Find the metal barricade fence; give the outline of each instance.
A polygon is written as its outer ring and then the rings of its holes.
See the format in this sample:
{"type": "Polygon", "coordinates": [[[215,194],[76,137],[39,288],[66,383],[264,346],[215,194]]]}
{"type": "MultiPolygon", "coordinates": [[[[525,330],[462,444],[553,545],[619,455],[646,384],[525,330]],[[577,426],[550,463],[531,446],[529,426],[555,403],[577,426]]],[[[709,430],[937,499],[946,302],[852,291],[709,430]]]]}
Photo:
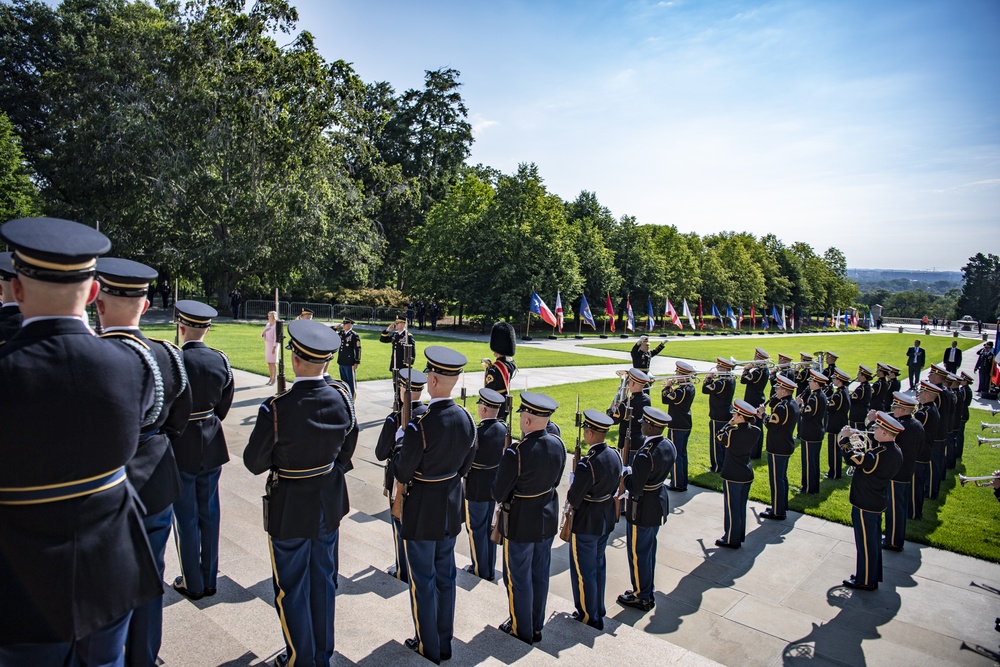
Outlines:
{"type": "Polygon", "coordinates": [[[329,321],[333,320],[333,307],[327,303],[291,302],[291,310],[290,315],[293,319],[298,317],[301,313],[303,309],[307,308],[313,311],[313,319],[329,321]]]}
{"type": "MultiPolygon", "coordinates": [[[[241,307],[242,318],[247,320],[254,319],[267,319],[267,313],[276,309],[274,300],[249,300],[244,302],[241,307]]],[[[279,319],[287,320],[291,311],[289,302],[280,301],[278,304],[278,315],[279,319]]]]}
{"type": "Polygon", "coordinates": [[[406,308],[390,307],[378,307],[374,309],[373,318],[373,323],[390,322],[394,321],[397,316],[405,317],[406,312],[406,308]]]}
{"type": "Polygon", "coordinates": [[[345,317],[349,317],[358,323],[370,324],[374,322],[374,309],[368,306],[344,304],[337,304],[333,306],[333,318],[339,320],[345,317]]]}

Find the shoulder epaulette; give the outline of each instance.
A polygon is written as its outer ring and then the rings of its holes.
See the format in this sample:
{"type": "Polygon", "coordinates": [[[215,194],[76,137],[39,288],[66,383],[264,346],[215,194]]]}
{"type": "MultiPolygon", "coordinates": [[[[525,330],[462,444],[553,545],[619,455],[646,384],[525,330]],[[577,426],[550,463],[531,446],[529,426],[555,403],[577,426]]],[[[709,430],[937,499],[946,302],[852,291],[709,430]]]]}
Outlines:
{"type": "Polygon", "coordinates": [[[100,338],[119,338],[128,339],[141,346],[148,351],[150,348],[144,341],[132,334],[122,331],[114,331],[100,334],[100,338]]]}
{"type": "Polygon", "coordinates": [[[210,347],[208,348],[216,352],[221,356],[224,361],[226,368],[227,373],[231,382],[233,379],[233,375],[232,370],[229,359],[225,352],[216,348],[210,347]]]}
{"type": "Polygon", "coordinates": [[[261,407],[270,412],[272,406],[276,400],[285,396],[290,393],[291,389],[290,388],[285,391],[267,398],[263,401],[261,407]]]}
{"type": "Polygon", "coordinates": [[[351,419],[351,425],[348,429],[348,432],[352,431],[357,425],[357,421],[353,399],[349,388],[346,384],[339,380],[332,379],[327,385],[340,393],[344,399],[350,413],[351,419]]]}
{"type": "Polygon", "coordinates": [[[187,388],[189,383],[186,368],[183,362],[181,349],[171,341],[153,338],[148,340],[157,342],[164,348],[171,360],[171,365],[178,387],[176,395],[172,398],[175,400],[181,396],[187,388]]]}

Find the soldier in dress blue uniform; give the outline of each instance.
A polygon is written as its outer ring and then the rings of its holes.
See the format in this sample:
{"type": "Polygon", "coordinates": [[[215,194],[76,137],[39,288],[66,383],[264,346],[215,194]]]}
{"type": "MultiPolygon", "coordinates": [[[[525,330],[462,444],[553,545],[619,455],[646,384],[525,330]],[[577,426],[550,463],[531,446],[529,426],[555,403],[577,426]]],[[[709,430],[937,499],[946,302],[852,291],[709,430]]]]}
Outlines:
{"type": "Polygon", "coordinates": [[[14,298],[11,286],[11,282],[16,276],[13,265],[11,252],[0,252],[0,343],[4,342],[14,335],[19,328],[23,319],[18,303],[14,298]]]}
{"type": "MultiPolygon", "coordinates": [[[[181,351],[171,342],[147,338],[139,328],[140,317],[149,307],[147,296],[150,284],[157,276],[157,272],[147,265],[125,259],[98,258],[97,275],[100,287],[95,305],[104,331],[102,337],[117,341],[135,351],[146,350],[154,359],[162,385],[163,408],[155,421],[140,432],[136,454],[126,467],[128,479],[138,494],[144,509],[143,523],[161,580],[164,572],[164,555],[173,519],[173,503],[180,495],[181,482],[171,442],[185,429],[190,415],[192,399],[181,351]]],[[[126,646],[126,663],[133,667],[155,665],[162,638],[162,596],[133,611],[126,646]]]]}
{"type": "Polygon", "coordinates": [[[888,393],[886,397],[886,403],[891,406],[892,398],[896,392],[901,391],[901,383],[899,379],[900,372],[901,372],[899,368],[890,364],[886,364],[888,384],[888,393]]]}
{"type": "MultiPolygon", "coordinates": [[[[886,488],[902,463],[902,454],[894,442],[896,435],[904,429],[896,419],[884,412],[877,412],[874,424],[873,442],[865,452],[853,451],[848,454],[848,462],[856,468],[851,482],[850,497],[857,555],[856,572],[842,583],[849,588],[870,591],[878,589],[878,582],[882,581],[881,534],[882,515],[886,507],[886,488]]],[[[842,441],[846,450],[848,441],[846,434],[842,441]]]]}
{"type": "MultiPolygon", "coordinates": [[[[770,358],[767,352],[758,347],[755,351],[753,364],[749,364],[744,368],[739,381],[746,386],[743,400],[756,408],[765,404],[766,400],[765,392],[767,384],[770,378],[770,374],[767,368],[767,363],[770,358]]],[[[761,457],[763,449],[763,431],[758,430],[760,441],[756,444],[750,458],[757,459],[761,457]]]]}
{"type": "Polygon", "coordinates": [[[960,414],[963,408],[958,376],[950,372],[945,379],[945,385],[949,392],[952,399],[952,403],[951,418],[949,426],[949,431],[946,439],[945,456],[945,469],[954,469],[957,461],[957,452],[958,432],[960,424],[960,414]]]}
{"type": "Polygon", "coordinates": [[[859,365],[856,380],[858,384],[851,393],[850,398],[849,422],[852,428],[864,429],[872,402],[872,387],[870,382],[874,374],[866,365],[859,365]]]}
{"type": "Polygon", "coordinates": [[[174,505],[175,536],[181,573],[174,581],[173,588],[180,594],[193,600],[215,595],[217,588],[220,510],[218,486],[222,465],[230,460],[222,424],[232,404],[234,392],[233,376],[227,357],[223,352],[207,346],[203,341],[217,312],[214,308],[196,301],[180,300],[175,305],[185,366],[192,393],[192,411],[186,428],[173,444],[182,483],[181,495],[174,505]]]}
{"type": "Polygon", "coordinates": [[[606,435],[613,424],[611,418],[596,410],[585,410],[583,416],[583,437],[589,448],[587,455],[577,463],[567,495],[567,501],[573,509],[572,530],[570,542],[570,571],[575,609],[572,617],[599,630],[604,629],[606,574],[607,565],[605,555],[608,539],[618,520],[615,498],[621,478],[623,465],[620,454],[605,442],[606,435]]]}
{"type": "Polygon", "coordinates": [[[695,375],[695,368],[684,361],[677,361],[675,368],[675,374],[686,377],[677,381],[666,380],[661,395],[662,403],[668,406],[667,411],[671,418],[668,436],[675,448],[675,462],[671,477],[671,485],[667,487],[669,490],[682,492],[687,490],[688,478],[688,459],[687,446],[692,426],[691,407],[696,394],[693,383],[695,375]]]}
{"type": "Polygon", "coordinates": [[[720,472],[724,461],[725,451],[721,444],[716,438],[717,432],[727,424],[731,416],[731,407],[734,397],[736,380],[732,375],[732,371],[735,365],[732,360],[717,357],[716,369],[718,373],[729,375],[725,377],[718,377],[715,372],[711,372],[706,375],[701,391],[709,396],[709,438],[710,472],[720,472]]]}
{"type": "Polygon", "coordinates": [[[892,394],[889,393],[889,387],[888,370],[886,366],[883,362],[877,362],[876,369],[876,377],[874,381],[871,385],[872,392],[870,406],[871,410],[891,412],[893,400],[892,394]]]}
{"type": "Polygon", "coordinates": [[[782,375],[790,379],[795,380],[795,372],[792,366],[792,358],[786,354],[780,353],[777,356],[777,365],[770,370],[769,376],[770,388],[767,398],[769,404],[775,398],[777,387],[777,376],[782,375]]]}
{"type": "MultiPolygon", "coordinates": [[[[400,519],[391,512],[397,490],[393,469],[393,458],[398,449],[397,431],[404,426],[400,421],[400,414],[394,410],[386,418],[376,444],[375,452],[377,460],[385,461],[384,494],[389,499],[390,519],[393,530],[395,562],[387,573],[403,582],[409,582],[400,519]]],[[[401,404],[409,399],[411,419],[416,419],[428,409],[421,401],[420,397],[428,377],[423,373],[413,369],[405,368],[400,371],[402,381],[399,390],[401,404]],[[407,399],[407,386],[412,390],[407,399]]]]}
{"type": "Polygon", "coordinates": [[[0,237],[14,248],[12,294],[24,313],[23,327],[0,349],[0,522],[0,663],[7,667],[78,664],[101,666],[123,665],[126,632],[132,610],[162,595],[162,586],[142,525],[134,492],[127,482],[126,467],[135,455],[141,429],[155,420],[163,406],[156,401],[155,371],[146,358],[123,346],[94,336],[84,318],[86,304],[96,297],[95,258],[108,252],[111,244],[103,234],[74,222],[48,218],[10,220],[0,228],[0,237]]]}
{"type": "Polygon", "coordinates": [[[970,384],[975,380],[972,376],[963,371],[960,375],[960,385],[958,394],[959,398],[959,427],[957,441],[956,458],[961,459],[964,452],[964,444],[966,425],[970,418],[969,410],[973,397],[973,391],[970,384]]]}
{"type": "MultiPolygon", "coordinates": [[[[517,366],[513,359],[516,349],[516,335],[512,325],[506,322],[496,322],[491,331],[490,348],[495,357],[495,361],[484,360],[485,368],[484,387],[494,390],[505,397],[509,394],[512,380],[517,372],[517,366]]],[[[507,405],[504,401],[497,416],[498,420],[503,421],[507,420],[507,405]]]]}
{"type": "Polygon", "coordinates": [[[617,597],[618,604],[647,612],[654,607],[654,576],[656,560],[657,536],[660,527],[666,520],[669,513],[669,499],[664,483],[673,468],[675,452],[672,443],[661,435],[672,419],[665,413],[650,406],[643,409],[642,423],[643,443],[637,452],[632,465],[624,469],[624,481],[627,494],[625,512],[627,527],[627,550],[630,576],[632,588],[617,597]]]}
{"type": "Polygon", "coordinates": [[[341,381],[347,384],[353,397],[356,397],[357,382],[356,377],[356,371],[361,361],[361,340],[359,335],[353,331],[354,320],[346,316],[339,327],[341,342],[337,355],[337,362],[341,381]]]}
{"type": "Polygon", "coordinates": [[[815,370],[810,370],[809,390],[796,399],[800,406],[800,417],[798,435],[802,444],[801,451],[802,478],[800,493],[819,493],[820,451],[825,429],[825,421],[828,399],[823,389],[829,380],[826,376],[815,370]]]}
{"type": "Polygon", "coordinates": [[[401,527],[410,583],[411,606],[416,633],[415,638],[406,640],[406,645],[435,663],[451,658],[454,621],[456,569],[454,559],[455,540],[461,530],[463,497],[461,481],[473,463],[476,446],[476,429],[471,415],[452,400],[451,393],[467,361],[464,355],[443,346],[430,346],[425,351],[426,359],[427,389],[431,399],[426,412],[411,421],[400,435],[402,442],[393,460],[395,478],[408,487],[402,509],[401,527]]]}
{"type": "Polygon", "coordinates": [[[631,439],[627,464],[630,465],[636,451],[643,441],[640,422],[644,408],[652,404],[650,398],[645,391],[651,381],[649,375],[637,368],[630,368],[627,378],[629,397],[619,405],[610,409],[606,412],[612,419],[615,424],[620,424],[618,436],[618,449],[622,452],[626,436],[631,433],[631,439]],[[631,409],[631,419],[626,421],[626,414],[629,408],[631,409]]]}
{"type": "Polygon", "coordinates": [[[295,382],[289,390],[263,401],[243,456],[245,466],[255,475],[270,471],[264,503],[264,527],[268,534],[272,557],[275,598],[287,651],[275,661],[275,665],[327,665],[334,651],[335,601],[337,573],[336,549],[340,522],[346,511],[346,483],[343,473],[343,450],[353,451],[357,433],[353,401],[346,384],[326,381],[323,373],[341,342],[337,333],[318,321],[298,320],[288,324],[295,382]]]}
{"type": "Polygon", "coordinates": [[[835,369],[833,375],[830,379],[833,388],[827,397],[826,422],[828,465],[827,479],[840,479],[842,474],[843,455],[839,444],[839,433],[844,426],[849,424],[849,418],[852,408],[852,398],[848,392],[850,377],[840,369],[835,369]]]}
{"type": "Polygon", "coordinates": [[[797,397],[801,395],[808,390],[809,382],[810,372],[813,367],[813,356],[804,352],[800,352],[800,361],[795,371],[794,377],[797,387],[795,395],[797,397]]]}
{"type": "Polygon", "coordinates": [[[380,343],[392,344],[392,351],[390,357],[390,365],[389,369],[398,388],[399,383],[399,371],[405,368],[413,366],[416,350],[414,338],[408,332],[405,318],[397,316],[393,324],[389,325],[380,335],[379,339],[380,343]]]}
{"type": "Polygon", "coordinates": [[[918,442],[915,456],[914,471],[911,487],[910,519],[918,519],[922,518],[923,501],[928,495],[930,483],[932,452],[934,440],[940,420],[940,415],[937,406],[939,392],[937,387],[925,380],[920,382],[916,396],[919,406],[914,416],[915,420],[923,427],[924,438],[922,443],[918,442]]]}
{"type": "Polygon", "coordinates": [[[768,457],[769,482],[771,494],[771,507],[759,514],[766,519],[786,520],[789,488],[787,474],[788,462],[794,451],[795,429],[799,421],[799,406],[792,396],[797,386],[794,380],[781,374],[775,380],[775,397],[770,401],[771,415],[763,422],[767,432],[766,439],[766,450],[768,457]]]}
{"type": "Polygon", "coordinates": [[[933,435],[931,455],[930,484],[927,497],[934,500],[938,497],[941,483],[944,477],[946,465],[946,453],[952,416],[957,407],[957,401],[954,395],[944,382],[948,372],[940,364],[932,364],[927,381],[938,390],[938,399],[937,403],[939,415],[938,427],[933,435]]]}
{"type": "Polygon", "coordinates": [[[660,353],[665,348],[665,341],[661,342],[656,348],[650,351],[649,346],[649,337],[643,334],[634,345],[631,351],[632,362],[632,366],[648,374],[649,372],[652,357],[660,353]]]}
{"type": "Polygon", "coordinates": [[[472,563],[465,570],[491,582],[495,579],[496,545],[489,539],[495,506],[491,493],[499,464],[505,448],[508,434],[506,424],[497,417],[505,402],[505,397],[498,392],[484,387],[479,392],[477,407],[480,422],[477,428],[477,448],[474,460],[465,480],[465,513],[466,527],[469,534],[472,563]]]}
{"type": "Polygon", "coordinates": [[[750,462],[750,458],[761,428],[755,424],[758,415],[756,407],[745,401],[737,400],[734,404],[733,414],[729,427],[720,432],[717,436],[723,443],[727,451],[725,462],[721,475],[724,483],[724,521],[725,535],[714,542],[718,546],[733,549],[739,549],[745,540],[746,528],[746,514],[749,491],[754,475],[750,462]]]}
{"type": "Polygon", "coordinates": [[[902,551],[905,539],[906,521],[909,514],[909,505],[911,494],[911,484],[913,476],[917,451],[923,446],[925,436],[922,424],[914,418],[914,412],[918,404],[916,399],[898,391],[894,397],[892,416],[903,426],[903,430],[895,439],[902,455],[902,461],[899,469],[890,481],[887,491],[886,522],[882,548],[892,551],[902,551]]]}
{"type": "Polygon", "coordinates": [[[824,354],[824,358],[828,363],[822,372],[827,378],[832,378],[833,372],[837,369],[836,363],[839,358],[837,354],[831,351],[826,351],[824,354]]]}
{"type": "Polygon", "coordinates": [[[541,641],[549,582],[552,542],[559,528],[559,503],[557,489],[566,461],[566,450],[562,440],[546,431],[546,425],[559,404],[549,396],[524,391],[520,395],[519,418],[523,438],[506,449],[501,460],[492,492],[493,498],[501,504],[500,531],[504,539],[504,580],[512,616],[499,628],[529,644],[541,641]]]}

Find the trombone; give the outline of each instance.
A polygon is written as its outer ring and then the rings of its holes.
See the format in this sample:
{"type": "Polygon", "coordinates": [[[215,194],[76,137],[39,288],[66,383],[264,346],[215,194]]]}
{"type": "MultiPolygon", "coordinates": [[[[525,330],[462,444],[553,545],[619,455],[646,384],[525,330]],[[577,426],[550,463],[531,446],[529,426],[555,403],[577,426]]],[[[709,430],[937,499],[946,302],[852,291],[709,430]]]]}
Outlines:
{"type": "Polygon", "coordinates": [[[761,366],[770,369],[775,367],[776,365],[774,361],[770,359],[752,359],[754,360],[736,361],[731,362],[736,366],[741,366],[745,368],[756,366],[761,366]]]}
{"type": "Polygon", "coordinates": [[[1000,448],[1000,438],[988,438],[977,436],[977,445],[990,444],[992,448],[1000,448]]]}
{"type": "Polygon", "coordinates": [[[992,487],[994,482],[997,477],[996,475],[973,477],[969,477],[959,474],[959,479],[961,486],[965,486],[968,483],[972,482],[978,487],[992,487]]]}
{"type": "Polygon", "coordinates": [[[1000,423],[989,423],[981,421],[981,430],[989,429],[992,433],[1000,433],[1000,423]]]}
{"type": "Polygon", "coordinates": [[[694,379],[703,374],[702,372],[696,372],[689,374],[679,374],[664,376],[655,376],[651,378],[652,382],[665,385],[669,381],[677,385],[690,384],[694,384],[694,379]]]}

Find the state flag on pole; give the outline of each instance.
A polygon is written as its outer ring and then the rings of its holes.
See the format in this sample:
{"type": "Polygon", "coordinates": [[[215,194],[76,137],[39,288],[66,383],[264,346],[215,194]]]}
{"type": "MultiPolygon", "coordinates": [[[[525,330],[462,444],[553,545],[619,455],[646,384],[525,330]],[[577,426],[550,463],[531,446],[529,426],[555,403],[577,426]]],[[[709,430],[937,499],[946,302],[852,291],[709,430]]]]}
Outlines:
{"type": "Polygon", "coordinates": [[[596,330],[596,323],[590,309],[589,304],[585,296],[586,295],[581,296],[580,315],[585,322],[595,330],[596,330]]]}
{"type": "Polygon", "coordinates": [[[761,324],[761,330],[768,329],[769,325],[768,316],[766,312],[766,304],[762,307],[761,324]]]}
{"type": "Polygon", "coordinates": [[[750,328],[752,329],[756,327],[755,304],[752,303],[750,312],[751,324],[750,328]]]}
{"type": "Polygon", "coordinates": [[[699,328],[703,330],[704,326],[703,304],[702,299],[699,299],[698,308],[698,314],[699,328]]]}
{"type": "MultiPolygon", "coordinates": [[[[665,308],[665,316],[669,317],[672,323],[680,329],[683,329],[683,324],[674,308],[667,297],[665,308]]],[[[687,308],[685,300],[684,308],[687,308]]]]}
{"type": "Polygon", "coordinates": [[[653,331],[655,324],[655,317],[653,307],[651,301],[651,297],[647,297],[647,329],[650,333],[653,331]]]}
{"type": "Polygon", "coordinates": [[[713,301],[711,312],[712,317],[718,319],[721,327],[722,324],[722,316],[715,303],[713,301]]]}
{"type": "Polygon", "coordinates": [[[696,330],[696,325],[691,311],[685,297],[683,300],[683,314],[688,320],[689,325],[692,330],[696,330]]]}
{"type": "Polygon", "coordinates": [[[781,319],[781,329],[787,329],[786,309],[784,304],[782,308],[781,319]]]}
{"type": "Polygon", "coordinates": [[[626,330],[635,331],[635,324],[634,315],[629,296],[627,299],[627,315],[626,330]]]}
{"type": "Polygon", "coordinates": [[[559,290],[557,290],[557,298],[555,304],[555,312],[557,323],[558,332],[562,333],[563,329],[564,314],[561,302],[561,296],[559,290]]]}
{"type": "Polygon", "coordinates": [[[737,329],[737,321],[733,311],[731,305],[727,304],[727,311],[726,315],[729,319],[733,329],[737,329]]]}
{"type": "Polygon", "coordinates": [[[778,314],[776,309],[776,305],[772,304],[772,318],[774,319],[776,327],[780,329],[784,328],[782,320],[778,316],[778,314]]]}
{"type": "Polygon", "coordinates": [[[537,293],[533,291],[531,297],[529,311],[539,316],[540,318],[551,326],[557,326],[557,321],[555,316],[552,312],[537,294],[537,293]]]}
{"type": "Polygon", "coordinates": [[[605,314],[609,317],[609,324],[611,332],[615,332],[615,311],[609,293],[607,293],[606,308],[605,314]]]}
{"type": "Polygon", "coordinates": [[[738,328],[741,328],[744,317],[743,310],[742,306],[739,307],[738,320],[738,328]]]}

